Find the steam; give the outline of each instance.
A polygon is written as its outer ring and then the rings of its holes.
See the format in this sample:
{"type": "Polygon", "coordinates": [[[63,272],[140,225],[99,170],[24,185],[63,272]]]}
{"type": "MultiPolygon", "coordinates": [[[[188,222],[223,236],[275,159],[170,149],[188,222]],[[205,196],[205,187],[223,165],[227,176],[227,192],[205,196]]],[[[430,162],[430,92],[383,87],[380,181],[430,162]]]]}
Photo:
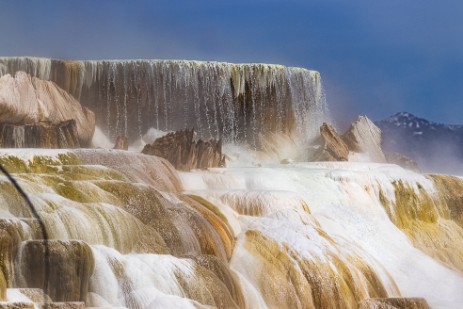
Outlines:
{"type": "Polygon", "coordinates": [[[113,147],[115,145],[110,140],[97,125],[95,128],[95,131],[92,140],[92,145],[96,148],[100,148],[109,149],[113,147]]]}
{"type": "Polygon", "coordinates": [[[423,151],[413,153],[414,157],[423,171],[431,173],[444,173],[446,174],[463,176],[463,151],[459,148],[461,145],[445,141],[435,141],[430,143],[428,151],[424,152],[423,151]]]}

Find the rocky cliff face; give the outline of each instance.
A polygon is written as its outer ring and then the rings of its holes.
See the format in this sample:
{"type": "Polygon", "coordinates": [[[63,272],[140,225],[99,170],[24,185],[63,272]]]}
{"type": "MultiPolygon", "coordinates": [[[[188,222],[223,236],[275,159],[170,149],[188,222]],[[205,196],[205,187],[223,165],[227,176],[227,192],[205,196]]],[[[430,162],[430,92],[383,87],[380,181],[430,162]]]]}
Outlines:
{"type": "Polygon", "coordinates": [[[95,116],[89,109],[82,107],[76,99],[52,82],[33,77],[23,72],[16,72],[14,77],[8,74],[0,77],[0,123],[8,125],[24,126],[29,125],[36,126],[37,130],[45,131],[48,124],[57,128],[52,129],[59,131],[59,127],[63,127],[63,123],[70,120],[74,120],[76,126],[79,143],[83,146],[89,146],[92,139],[95,127],[95,116]]]}
{"type": "Polygon", "coordinates": [[[194,128],[203,139],[215,138],[227,141],[243,141],[258,147],[258,136],[269,132],[295,134],[303,141],[309,140],[317,135],[319,127],[326,118],[325,104],[319,73],[299,68],[289,68],[277,65],[255,64],[235,64],[212,62],[152,60],[102,61],[70,61],[35,58],[0,58],[0,74],[14,74],[18,71],[24,71],[43,80],[53,81],[87,107],[96,113],[97,124],[114,141],[118,135],[127,135],[130,142],[140,137],[151,127],[166,131],[194,128]]]}

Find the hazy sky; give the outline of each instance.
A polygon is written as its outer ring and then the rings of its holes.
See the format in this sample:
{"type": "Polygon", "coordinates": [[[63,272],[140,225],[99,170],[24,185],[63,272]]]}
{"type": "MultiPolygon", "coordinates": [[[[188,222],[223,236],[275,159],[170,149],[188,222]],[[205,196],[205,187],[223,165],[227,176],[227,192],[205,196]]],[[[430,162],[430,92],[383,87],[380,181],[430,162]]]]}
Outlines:
{"type": "Polygon", "coordinates": [[[288,0],[284,1],[244,0],[137,1],[99,0],[72,1],[60,0],[16,0],[8,1],[0,0],[0,56],[15,56],[24,55],[75,59],[142,58],[213,60],[236,62],[263,62],[305,67],[321,71],[331,111],[341,125],[343,118],[350,120],[358,114],[366,114],[375,120],[383,118],[399,111],[408,111],[433,120],[450,123],[463,123],[463,1],[451,0],[438,1],[418,0],[288,0]]]}

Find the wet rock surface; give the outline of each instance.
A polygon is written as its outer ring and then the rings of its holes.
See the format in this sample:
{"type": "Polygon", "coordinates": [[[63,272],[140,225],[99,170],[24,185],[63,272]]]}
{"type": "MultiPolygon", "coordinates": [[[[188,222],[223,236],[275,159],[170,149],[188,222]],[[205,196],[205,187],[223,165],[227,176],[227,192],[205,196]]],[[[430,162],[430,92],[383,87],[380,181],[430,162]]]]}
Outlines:
{"type": "Polygon", "coordinates": [[[131,143],[139,138],[140,132],[144,132],[153,127],[166,131],[172,131],[184,128],[194,128],[205,138],[220,138],[227,141],[242,141],[253,142],[253,135],[281,132],[288,132],[295,129],[298,122],[314,135],[325,118],[325,103],[320,98],[321,82],[319,73],[301,68],[294,68],[268,64],[238,64],[204,61],[166,60],[121,60],[82,61],[26,57],[0,57],[0,75],[24,71],[43,80],[53,81],[96,114],[97,125],[104,131],[110,131],[110,138],[113,142],[122,132],[127,134],[131,143]],[[317,114],[309,120],[305,116],[317,114]]]}
{"type": "Polygon", "coordinates": [[[9,303],[5,302],[0,302],[0,309],[33,309],[35,308],[33,303],[21,302],[13,302],[9,303]]]}
{"type": "Polygon", "coordinates": [[[85,309],[85,303],[83,302],[54,302],[44,305],[42,305],[42,309],[85,309]]]}
{"type": "MultiPolygon", "coordinates": [[[[61,241],[49,240],[47,243],[49,250],[49,260],[50,266],[48,294],[55,302],[84,301],[87,295],[89,280],[94,268],[94,261],[92,252],[89,246],[83,241],[61,241]]],[[[22,277],[24,280],[23,284],[28,287],[43,288],[45,284],[46,277],[45,266],[46,251],[42,240],[33,240],[24,242],[19,263],[22,277]]],[[[75,308],[73,307],[55,307],[58,308],[75,308]]]]}
{"type": "Polygon", "coordinates": [[[431,309],[425,299],[421,298],[377,298],[375,299],[366,299],[360,302],[358,309],[431,309]]]}
{"type": "Polygon", "coordinates": [[[0,147],[7,148],[50,148],[54,149],[61,148],[79,148],[80,146],[79,138],[76,123],[74,119],[62,122],[57,124],[53,124],[46,122],[30,125],[22,125],[0,124],[0,147]]]}

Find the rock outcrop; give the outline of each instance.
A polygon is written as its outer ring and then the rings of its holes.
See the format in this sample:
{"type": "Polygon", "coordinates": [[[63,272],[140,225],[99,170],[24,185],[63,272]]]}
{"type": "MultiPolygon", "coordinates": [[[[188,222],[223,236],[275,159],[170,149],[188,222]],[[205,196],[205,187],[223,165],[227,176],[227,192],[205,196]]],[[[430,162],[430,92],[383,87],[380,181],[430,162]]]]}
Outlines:
{"type": "Polygon", "coordinates": [[[174,132],[155,140],[152,144],[148,144],[143,148],[142,153],[161,157],[167,159],[176,169],[188,171],[192,169],[203,169],[223,166],[225,160],[222,154],[222,144],[221,140],[214,140],[212,139],[206,142],[200,139],[195,141],[194,137],[195,133],[193,129],[191,130],[186,129],[181,131],[174,132]]]}
{"type": "Polygon", "coordinates": [[[37,124],[29,125],[0,124],[0,147],[7,148],[79,148],[80,144],[75,120],[73,119],[56,124],[42,122],[37,124]]]}
{"type": "Polygon", "coordinates": [[[406,156],[399,153],[383,153],[381,145],[382,137],[382,131],[372,121],[365,116],[359,116],[357,120],[353,122],[348,130],[341,136],[336,131],[332,125],[325,123],[320,127],[320,137],[316,143],[317,149],[313,151],[311,157],[313,161],[354,161],[358,160],[355,154],[366,155],[368,158],[361,158],[361,160],[367,159],[369,161],[375,162],[396,164],[404,168],[420,172],[420,168],[416,162],[406,156]],[[349,153],[354,154],[349,157],[349,153]]]}
{"type": "Polygon", "coordinates": [[[332,125],[324,123],[320,128],[321,142],[321,146],[316,152],[314,156],[314,160],[319,161],[348,161],[349,153],[349,149],[341,137],[336,131],[332,125]]]}
{"type": "Polygon", "coordinates": [[[124,150],[128,150],[128,137],[124,135],[121,135],[117,137],[115,145],[113,148],[113,149],[124,150]]]}
{"type": "Polygon", "coordinates": [[[86,108],[81,106],[75,98],[52,82],[39,79],[31,76],[23,72],[17,72],[14,77],[8,74],[0,77],[0,123],[20,126],[29,125],[41,126],[40,123],[48,123],[53,126],[58,126],[64,122],[74,119],[76,125],[78,137],[81,146],[89,146],[95,129],[95,116],[93,112],[86,108]]]}
{"type": "Polygon", "coordinates": [[[83,302],[54,302],[47,304],[46,309],[85,309],[85,303],[83,302]]]}
{"type": "Polygon", "coordinates": [[[364,116],[359,116],[356,121],[353,122],[350,127],[347,131],[342,137],[344,141],[350,150],[359,153],[367,154],[370,160],[374,162],[386,162],[386,159],[381,147],[381,143],[382,139],[381,135],[381,131],[368,117],[364,116]]]}

